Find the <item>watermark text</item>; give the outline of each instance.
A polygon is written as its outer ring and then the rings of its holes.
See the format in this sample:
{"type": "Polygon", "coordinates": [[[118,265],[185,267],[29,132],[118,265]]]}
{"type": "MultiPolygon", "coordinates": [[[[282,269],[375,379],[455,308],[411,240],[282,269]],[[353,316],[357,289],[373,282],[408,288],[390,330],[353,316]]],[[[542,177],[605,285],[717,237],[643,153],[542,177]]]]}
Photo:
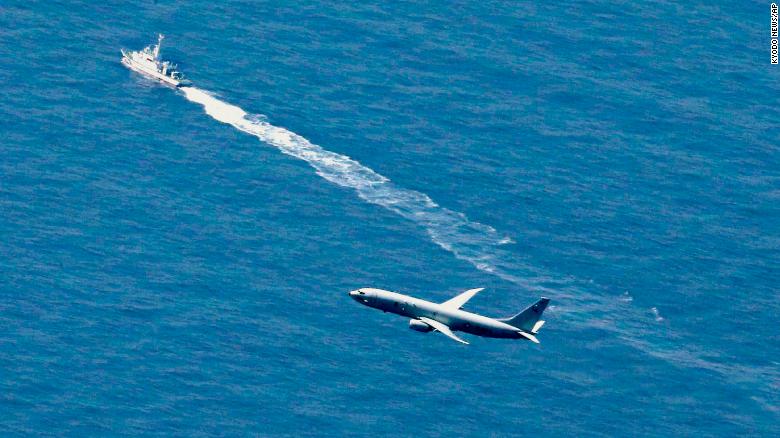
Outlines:
{"type": "Polygon", "coordinates": [[[771,64],[778,64],[778,5],[775,3],[771,3],[770,8],[770,25],[771,35],[770,48],[771,64]]]}

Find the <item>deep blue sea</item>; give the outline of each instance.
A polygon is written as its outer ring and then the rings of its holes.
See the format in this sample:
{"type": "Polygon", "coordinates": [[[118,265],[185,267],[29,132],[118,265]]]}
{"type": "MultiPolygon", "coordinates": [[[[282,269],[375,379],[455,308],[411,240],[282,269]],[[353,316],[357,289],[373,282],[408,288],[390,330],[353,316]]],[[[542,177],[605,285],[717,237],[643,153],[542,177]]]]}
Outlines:
{"type": "Polygon", "coordinates": [[[780,67],[770,64],[769,2],[458,2],[54,1],[4,0],[0,5],[0,435],[109,436],[779,436],[780,424],[780,67]],[[468,336],[468,347],[436,334],[410,331],[406,319],[359,306],[346,293],[360,287],[378,287],[441,302],[469,288],[486,287],[466,308],[490,316],[511,316],[543,295],[552,298],[539,344],[468,336]],[[194,87],[177,90],[155,83],[120,65],[120,48],[136,50],[154,42],[164,32],[163,58],[177,62],[194,87]]]}

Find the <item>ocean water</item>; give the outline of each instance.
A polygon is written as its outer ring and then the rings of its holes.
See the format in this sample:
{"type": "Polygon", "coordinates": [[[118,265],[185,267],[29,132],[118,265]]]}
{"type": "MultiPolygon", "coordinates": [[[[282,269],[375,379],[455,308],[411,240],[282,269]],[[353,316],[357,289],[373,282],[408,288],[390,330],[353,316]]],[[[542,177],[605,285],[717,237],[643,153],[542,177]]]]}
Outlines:
{"type": "Polygon", "coordinates": [[[671,2],[546,4],[530,2],[153,2],[3,1],[0,9],[0,435],[145,436],[620,436],[777,436],[780,432],[780,157],[780,69],[769,63],[769,2],[671,2]],[[360,307],[346,292],[368,285],[441,302],[468,288],[486,287],[466,308],[491,316],[510,316],[542,295],[552,298],[540,344],[469,337],[471,346],[408,330],[406,319],[360,307]],[[119,64],[119,48],[139,49],[153,42],[158,31],[167,34],[162,55],[178,63],[194,87],[176,90],[149,81],[119,64]]]}

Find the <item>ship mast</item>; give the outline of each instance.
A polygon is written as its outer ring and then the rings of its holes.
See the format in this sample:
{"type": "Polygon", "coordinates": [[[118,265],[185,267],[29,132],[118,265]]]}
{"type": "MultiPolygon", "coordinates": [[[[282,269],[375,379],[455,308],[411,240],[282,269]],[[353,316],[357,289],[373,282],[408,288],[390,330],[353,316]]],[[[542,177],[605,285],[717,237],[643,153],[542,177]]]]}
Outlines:
{"type": "Polygon", "coordinates": [[[159,53],[161,45],[162,40],[164,39],[164,35],[160,34],[158,34],[158,42],[154,49],[153,55],[154,53],[154,57],[156,60],[159,56],[159,53]]]}

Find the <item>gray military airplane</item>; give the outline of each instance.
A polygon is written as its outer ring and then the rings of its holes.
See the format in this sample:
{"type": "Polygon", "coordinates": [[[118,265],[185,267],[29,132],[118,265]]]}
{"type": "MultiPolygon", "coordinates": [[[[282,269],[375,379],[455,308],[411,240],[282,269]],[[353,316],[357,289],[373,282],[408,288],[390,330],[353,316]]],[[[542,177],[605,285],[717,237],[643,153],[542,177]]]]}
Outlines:
{"type": "Polygon", "coordinates": [[[538,344],[539,340],[535,336],[544,323],[540,318],[550,300],[544,297],[513,317],[496,319],[468,312],[460,309],[465,303],[484,288],[471,289],[449,300],[439,304],[397,293],[373,288],[362,288],[349,292],[350,296],[360,303],[373,308],[411,318],[409,322],[409,328],[421,332],[437,331],[458,342],[469,344],[454,334],[453,331],[460,331],[484,337],[520,339],[526,339],[538,344]]]}

